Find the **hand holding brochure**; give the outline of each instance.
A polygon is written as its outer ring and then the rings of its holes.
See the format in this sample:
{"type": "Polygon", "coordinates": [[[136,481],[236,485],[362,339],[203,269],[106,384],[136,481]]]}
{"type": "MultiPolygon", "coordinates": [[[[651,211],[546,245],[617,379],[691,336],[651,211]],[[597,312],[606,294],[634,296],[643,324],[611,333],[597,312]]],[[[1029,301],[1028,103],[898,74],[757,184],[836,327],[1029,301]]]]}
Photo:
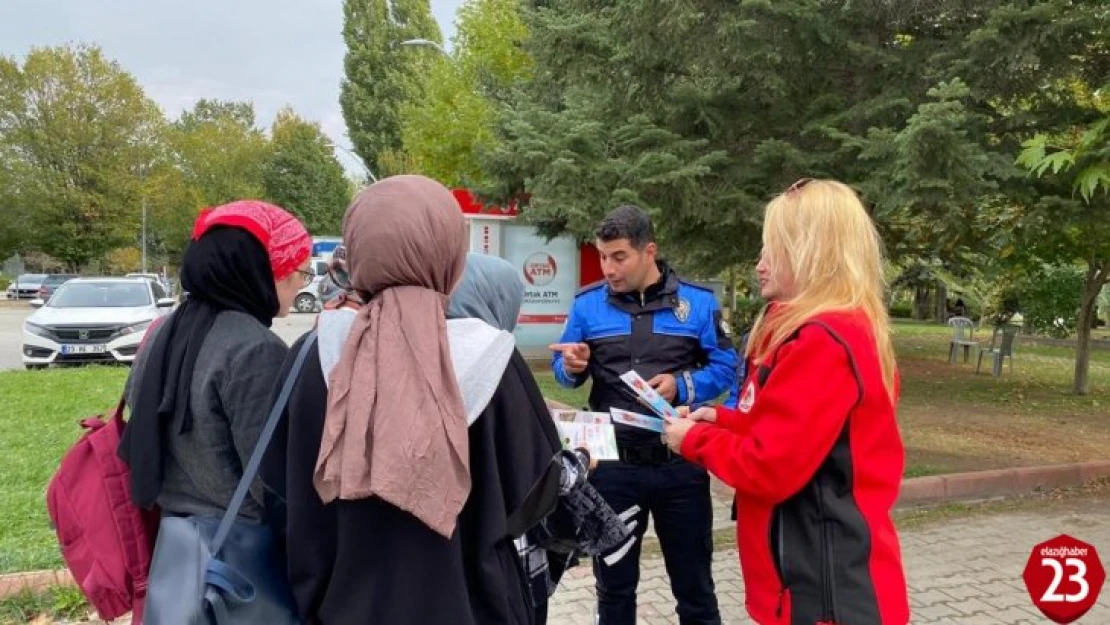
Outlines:
{"type": "Polygon", "coordinates": [[[613,423],[617,423],[661,433],[664,431],[664,421],[656,417],[615,408],[611,408],[610,412],[613,423]]]}
{"type": "Polygon", "coordinates": [[[620,376],[621,380],[625,382],[650,409],[661,417],[678,419],[679,415],[676,409],[671,405],[635,371],[630,371],[620,376]]]}

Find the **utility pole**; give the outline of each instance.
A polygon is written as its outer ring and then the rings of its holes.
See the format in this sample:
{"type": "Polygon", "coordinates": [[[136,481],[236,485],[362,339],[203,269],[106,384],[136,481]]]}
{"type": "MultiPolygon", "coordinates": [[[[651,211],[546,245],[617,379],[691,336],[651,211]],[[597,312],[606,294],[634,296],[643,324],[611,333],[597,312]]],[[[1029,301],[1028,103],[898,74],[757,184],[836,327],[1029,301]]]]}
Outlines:
{"type": "Polygon", "coordinates": [[[143,273],[147,273],[147,203],[144,192],[141,202],[142,206],[142,238],[141,271],[143,273]]]}

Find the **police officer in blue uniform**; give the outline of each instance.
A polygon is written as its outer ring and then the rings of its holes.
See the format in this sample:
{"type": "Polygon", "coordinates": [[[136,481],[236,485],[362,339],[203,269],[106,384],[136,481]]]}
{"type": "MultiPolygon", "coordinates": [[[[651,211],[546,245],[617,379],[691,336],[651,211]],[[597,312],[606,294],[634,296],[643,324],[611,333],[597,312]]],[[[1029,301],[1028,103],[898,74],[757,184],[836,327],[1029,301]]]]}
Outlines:
{"type": "MultiPolygon", "coordinates": [[[[673,405],[697,405],[716,400],[735,385],[738,356],[723,328],[719,307],[711,290],[684,280],[656,256],[657,250],[650,216],[636,206],[626,205],[611,211],[595,233],[605,279],[578,292],[559,343],[552,346],[554,375],[562,386],[579,387],[591,378],[590,409],[603,412],[615,407],[642,413],[649,412],[618,376],[633,369],[673,405]]],[[[708,473],[669,451],[657,432],[617,424],[616,432],[620,461],[601,462],[590,480],[617,513],[632,512],[638,537],[630,553],[618,559],[595,559],[599,625],[634,625],[636,621],[636,591],[639,579],[639,550],[649,511],[652,515],[682,625],[704,625],[721,623],[711,572],[712,546],[712,508],[708,473]]]]}

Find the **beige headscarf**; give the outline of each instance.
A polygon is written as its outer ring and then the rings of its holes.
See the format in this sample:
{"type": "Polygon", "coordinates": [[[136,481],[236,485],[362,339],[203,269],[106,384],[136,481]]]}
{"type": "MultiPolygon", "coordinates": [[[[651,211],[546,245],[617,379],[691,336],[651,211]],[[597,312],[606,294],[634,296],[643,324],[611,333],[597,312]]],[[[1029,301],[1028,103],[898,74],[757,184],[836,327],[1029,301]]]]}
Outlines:
{"type": "Polygon", "coordinates": [[[322,501],[363,499],[375,495],[414,515],[436,532],[449,538],[470,490],[467,419],[451,360],[444,315],[449,295],[464,273],[467,242],[465,220],[455,199],[443,185],[423,176],[404,175],[383,179],[360,192],[346,212],[343,230],[351,287],[372,294],[372,299],[357,312],[338,362],[331,373],[324,432],[313,481],[322,501]]]}

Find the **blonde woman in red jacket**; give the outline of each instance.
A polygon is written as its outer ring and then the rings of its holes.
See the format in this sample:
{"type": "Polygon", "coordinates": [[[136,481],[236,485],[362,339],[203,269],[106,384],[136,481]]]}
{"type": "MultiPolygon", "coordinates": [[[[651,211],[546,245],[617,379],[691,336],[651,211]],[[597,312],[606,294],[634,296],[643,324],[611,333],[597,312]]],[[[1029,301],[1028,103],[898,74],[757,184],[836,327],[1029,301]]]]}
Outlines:
{"type": "Polygon", "coordinates": [[[749,614],[759,625],[903,625],[909,621],[908,599],[898,537],[890,513],[896,499],[904,466],[904,451],[896,420],[898,378],[885,305],[881,242],[872,221],[855,193],[841,182],[802,179],[766,206],[762,256],[757,269],[763,297],[771,302],[753,327],[746,354],[751,366],[739,394],[738,408],[703,408],[669,423],[664,437],[671,448],[705,467],[737,491],[738,517],[737,535],[749,614]]]}

